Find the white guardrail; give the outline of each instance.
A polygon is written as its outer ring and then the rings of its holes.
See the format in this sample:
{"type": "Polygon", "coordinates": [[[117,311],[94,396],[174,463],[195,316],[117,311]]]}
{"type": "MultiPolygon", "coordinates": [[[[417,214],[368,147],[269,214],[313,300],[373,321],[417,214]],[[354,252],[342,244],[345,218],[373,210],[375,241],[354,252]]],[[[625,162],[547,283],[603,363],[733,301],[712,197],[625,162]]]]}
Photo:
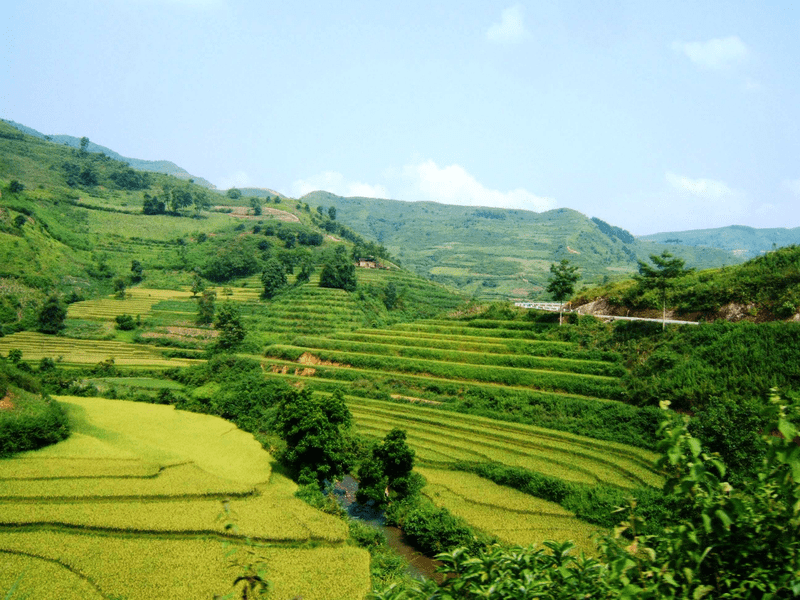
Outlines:
{"type": "MultiPolygon", "coordinates": [[[[630,320],[656,322],[660,323],[684,325],[698,325],[700,322],[668,319],[666,321],[656,318],[630,317],[626,316],[602,315],[593,315],[602,319],[623,320],[630,320]]],[[[560,304],[556,302],[515,302],[515,306],[528,309],[534,309],[555,312],[559,311],[560,304]]],[[[564,308],[564,313],[568,313],[573,312],[572,308],[564,308]]]]}

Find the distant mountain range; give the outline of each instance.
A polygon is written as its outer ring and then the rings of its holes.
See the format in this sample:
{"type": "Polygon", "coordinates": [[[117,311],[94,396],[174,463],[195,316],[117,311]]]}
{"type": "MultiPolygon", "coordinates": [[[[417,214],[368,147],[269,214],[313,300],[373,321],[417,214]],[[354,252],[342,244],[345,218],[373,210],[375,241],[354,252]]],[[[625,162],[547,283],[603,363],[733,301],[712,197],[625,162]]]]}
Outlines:
{"type": "MultiPolygon", "coordinates": [[[[109,157],[126,163],[131,167],[138,170],[168,174],[184,180],[191,180],[195,183],[212,190],[217,188],[213,184],[203,178],[191,174],[174,163],[164,160],[154,161],[125,157],[110,149],[90,141],[87,147],[88,152],[104,154],[109,157]]],[[[80,148],[81,138],[67,135],[46,135],[34,129],[12,121],[3,119],[4,122],[24,133],[45,140],[75,148],[80,148]]]]}
{"type": "Polygon", "coordinates": [[[318,190],[300,199],[312,206],[335,207],[337,219],[364,237],[380,242],[405,266],[424,276],[451,286],[476,297],[502,299],[527,297],[531,294],[545,297],[550,265],[565,258],[580,268],[581,284],[600,284],[606,281],[628,277],[638,271],[638,260],[648,260],[649,255],[668,250],[686,261],[687,266],[700,269],[740,263],[745,259],[729,251],[714,248],[640,240],[625,230],[570,209],[558,209],[540,213],[530,211],[352,197],[346,198],[318,190]]]}
{"type": "Polygon", "coordinates": [[[712,247],[727,250],[745,259],[754,257],[777,248],[792,245],[800,244],[800,227],[794,228],[784,228],[758,229],[746,226],[734,225],[720,228],[691,230],[687,231],[658,233],[641,237],[638,239],[668,244],[677,244],[704,247],[712,247]]]}

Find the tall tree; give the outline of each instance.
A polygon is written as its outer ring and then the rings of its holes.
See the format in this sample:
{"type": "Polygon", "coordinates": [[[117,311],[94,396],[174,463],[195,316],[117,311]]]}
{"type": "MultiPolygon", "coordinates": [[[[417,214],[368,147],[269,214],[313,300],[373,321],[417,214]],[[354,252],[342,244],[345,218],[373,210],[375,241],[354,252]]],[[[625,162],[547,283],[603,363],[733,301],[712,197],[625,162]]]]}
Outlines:
{"type": "Polygon", "coordinates": [[[245,331],[241,321],[241,312],[239,306],[230,301],[225,301],[221,305],[216,315],[214,326],[219,332],[217,344],[222,350],[232,350],[241,343],[245,336],[245,331]]]}
{"type": "Polygon", "coordinates": [[[38,328],[39,332],[47,334],[57,334],[64,328],[64,324],[67,314],[67,309],[55,293],[47,298],[38,315],[38,328]]]}
{"type": "Polygon", "coordinates": [[[274,297],[282,287],[286,286],[287,278],[283,264],[277,258],[270,258],[266,263],[261,277],[261,281],[264,289],[262,295],[264,299],[270,299],[274,297]]]}
{"type": "Polygon", "coordinates": [[[665,250],[661,255],[650,255],[650,260],[654,263],[652,265],[640,260],[638,264],[640,274],[637,278],[644,289],[659,289],[662,294],[662,330],[665,329],[667,292],[669,288],[673,287],[675,278],[691,273],[695,269],[686,269],[684,260],[677,257],[665,250]]]}
{"type": "Polygon", "coordinates": [[[573,293],[576,282],[579,280],[578,267],[571,265],[568,259],[562,259],[559,264],[551,264],[550,269],[551,275],[547,290],[560,304],[559,309],[559,325],[562,325],[563,309],[563,301],[570,297],[573,293]]]}
{"type": "Polygon", "coordinates": [[[216,292],[212,290],[203,290],[202,294],[198,299],[198,305],[197,324],[208,324],[213,322],[215,313],[216,292]]]}

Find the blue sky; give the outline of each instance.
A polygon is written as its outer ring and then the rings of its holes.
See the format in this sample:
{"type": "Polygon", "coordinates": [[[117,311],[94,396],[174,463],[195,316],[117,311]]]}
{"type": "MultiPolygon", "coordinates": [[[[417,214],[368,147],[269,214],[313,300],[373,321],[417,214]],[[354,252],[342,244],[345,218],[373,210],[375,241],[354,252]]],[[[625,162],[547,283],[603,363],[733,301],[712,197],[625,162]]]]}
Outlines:
{"type": "Polygon", "coordinates": [[[133,158],[170,160],[221,187],[268,187],[295,197],[319,188],[340,194],[531,209],[572,208],[641,234],[738,224],[759,227],[800,227],[800,9],[791,2],[517,2],[474,1],[332,2],[224,0],[29,0],[10,4],[0,27],[0,115],[48,134],[83,136],[133,158]]]}

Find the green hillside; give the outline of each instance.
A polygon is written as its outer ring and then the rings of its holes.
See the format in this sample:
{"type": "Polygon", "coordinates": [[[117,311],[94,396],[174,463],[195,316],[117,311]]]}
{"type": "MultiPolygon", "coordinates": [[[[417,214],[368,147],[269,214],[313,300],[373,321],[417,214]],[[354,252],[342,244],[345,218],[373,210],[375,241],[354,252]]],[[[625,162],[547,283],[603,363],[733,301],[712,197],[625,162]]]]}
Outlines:
{"type": "MultiPolygon", "coordinates": [[[[667,309],[672,313],[710,321],[720,318],[731,320],[769,321],[776,319],[794,319],[800,307],[800,246],[788,246],[765,254],[738,265],[689,273],[671,281],[667,295],[667,309]]],[[[632,279],[581,291],[572,299],[573,306],[578,307],[600,300],[604,314],[628,314],[632,311],[640,311],[641,316],[660,317],[662,297],[659,290],[647,289],[632,279]],[[654,314],[644,314],[651,310],[654,314]]]]}
{"type": "MultiPolygon", "coordinates": [[[[2,121],[0,126],[0,333],[37,329],[37,316],[46,296],[55,293],[69,303],[105,296],[121,285],[189,291],[190,286],[216,287],[221,301],[224,287],[251,289],[257,301],[263,268],[274,262],[287,277],[287,294],[303,272],[317,284],[324,265],[332,260],[337,247],[344,247],[349,261],[355,246],[370,255],[373,245],[350,230],[314,213],[307,204],[274,195],[269,201],[244,194],[217,195],[201,186],[161,174],[138,171],[105,155],[76,149],[22,133],[2,121]]],[[[382,263],[369,262],[372,267],[387,266],[375,280],[366,269],[356,296],[345,294],[351,305],[349,317],[357,327],[371,321],[380,323],[433,315],[463,302],[458,295],[395,267],[383,257],[382,263]],[[431,297],[441,297],[442,302],[430,302],[431,297]]],[[[196,300],[184,300],[183,312],[196,313],[196,300]]],[[[260,303],[246,317],[258,320],[260,303]]],[[[133,316],[143,312],[132,308],[126,313],[133,316]]]]}
{"type": "Polygon", "coordinates": [[[643,240],[667,244],[675,244],[724,249],[744,258],[751,258],[780,247],[796,244],[800,244],[800,227],[790,229],[784,228],[759,229],[738,225],[719,228],[659,233],[640,237],[643,240]]]}
{"type": "Polygon", "coordinates": [[[301,199],[312,206],[335,207],[338,220],[362,235],[383,244],[403,265],[430,279],[452,286],[472,296],[490,299],[523,299],[532,294],[543,299],[549,298],[545,291],[550,265],[565,258],[579,267],[582,276],[581,285],[589,285],[627,277],[637,271],[637,260],[667,248],[685,259],[688,265],[703,268],[737,263],[742,260],[725,250],[669,245],[635,239],[627,232],[567,208],[538,213],[528,211],[448,205],[429,202],[411,202],[366,198],[344,198],[325,192],[314,192],[301,199]]]}
{"type": "MultiPolygon", "coordinates": [[[[115,160],[128,164],[133,169],[170,175],[182,180],[189,180],[212,190],[215,186],[203,178],[191,174],[169,160],[147,160],[125,157],[108,148],[89,141],[86,152],[103,154],[115,160]]],[[[60,144],[76,149],[80,147],[81,138],[68,135],[45,135],[36,130],[13,121],[3,120],[7,124],[30,136],[60,144]]]]}

